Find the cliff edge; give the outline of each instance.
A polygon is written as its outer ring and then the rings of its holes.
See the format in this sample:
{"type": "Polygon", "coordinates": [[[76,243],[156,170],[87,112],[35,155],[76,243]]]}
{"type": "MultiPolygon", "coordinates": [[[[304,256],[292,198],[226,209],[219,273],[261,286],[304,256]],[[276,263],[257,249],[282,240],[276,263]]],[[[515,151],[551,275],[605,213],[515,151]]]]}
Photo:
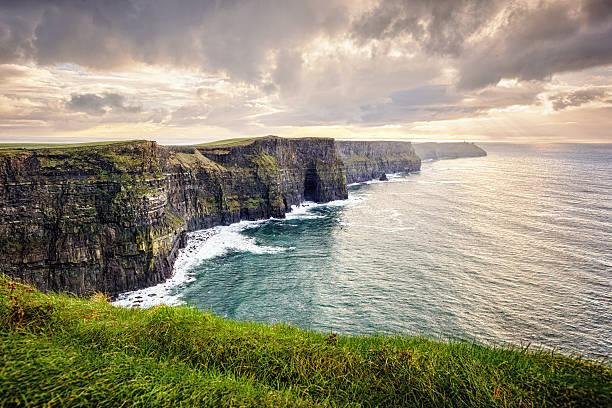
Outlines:
{"type": "Polygon", "coordinates": [[[336,143],[339,154],[343,161],[346,169],[347,181],[349,183],[361,182],[379,178],[386,173],[410,172],[420,170],[421,160],[415,152],[413,145],[409,142],[377,141],[344,141],[338,140],[336,143]]]}
{"type": "Polygon", "coordinates": [[[333,139],[286,139],[268,137],[248,140],[234,145],[215,146],[165,147],[149,141],[140,141],[70,147],[15,149],[0,149],[0,272],[29,281],[44,290],[59,290],[82,294],[98,291],[115,294],[156,284],[171,276],[175,258],[183,245],[185,232],[240,221],[284,216],[291,206],[306,200],[321,202],[347,198],[346,179],[343,164],[336,151],[333,139]]]}

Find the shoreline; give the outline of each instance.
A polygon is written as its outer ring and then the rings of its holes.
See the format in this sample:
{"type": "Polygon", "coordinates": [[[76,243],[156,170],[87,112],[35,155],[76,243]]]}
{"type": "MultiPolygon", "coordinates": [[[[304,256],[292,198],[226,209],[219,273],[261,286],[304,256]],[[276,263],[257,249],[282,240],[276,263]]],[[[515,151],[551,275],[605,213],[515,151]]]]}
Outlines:
{"type": "MultiPolygon", "coordinates": [[[[222,231],[239,232],[252,226],[264,223],[273,220],[293,219],[307,213],[309,209],[316,206],[347,205],[351,199],[350,194],[347,199],[330,201],[325,203],[316,203],[309,201],[304,201],[298,205],[293,205],[290,211],[285,214],[285,218],[270,217],[265,219],[253,220],[243,220],[227,225],[219,225],[194,231],[186,232],[183,241],[185,245],[179,249],[179,253],[172,268],[173,272],[170,278],[155,285],[119,293],[111,297],[113,305],[124,307],[142,307],[146,308],[161,305],[177,306],[183,304],[180,299],[180,295],[168,293],[196,279],[188,274],[188,270],[194,267],[193,263],[198,261],[189,262],[189,259],[181,259],[196,250],[194,248],[188,249],[196,236],[196,242],[203,242],[201,235],[208,235],[204,241],[222,231]],[[176,263],[180,264],[177,274],[176,269],[176,263]]],[[[388,180],[382,181],[376,178],[347,184],[347,188],[363,185],[379,184],[399,182],[413,174],[419,174],[421,170],[417,171],[386,173],[388,180]]],[[[445,158],[425,159],[426,164],[438,161],[460,159],[462,158],[445,158]]],[[[200,256],[199,261],[224,255],[220,253],[209,256],[200,256]]]]}
{"type": "MultiPolygon", "coordinates": [[[[213,253],[208,256],[202,255],[196,260],[184,258],[197,251],[197,244],[202,245],[212,237],[224,232],[239,233],[245,229],[273,220],[279,220],[301,218],[311,218],[306,216],[311,208],[323,206],[346,206],[352,201],[349,193],[349,198],[342,200],[336,200],[324,203],[318,203],[307,201],[291,207],[291,211],[286,213],[285,218],[277,218],[273,217],[259,220],[243,220],[227,225],[220,225],[185,233],[185,246],[180,249],[173,268],[173,274],[169,279],[156,285],[120,293],[112,297],[112,303],[117,306],[126,307],[153,307],[161,304],[172,306],[184,304],[180,301],[180,295],[172,294],[170,292],[194,280],[193,276],[188,273],[195,264],[204,260],[224,255],[224,253],[213,253]]],[[[375,179],[347,184],[347,188],[362,185],[380,184],[398,182],[420,171],[402,173],[400,172],[386,174],[388,180],[382,181],[375,179]]]]}

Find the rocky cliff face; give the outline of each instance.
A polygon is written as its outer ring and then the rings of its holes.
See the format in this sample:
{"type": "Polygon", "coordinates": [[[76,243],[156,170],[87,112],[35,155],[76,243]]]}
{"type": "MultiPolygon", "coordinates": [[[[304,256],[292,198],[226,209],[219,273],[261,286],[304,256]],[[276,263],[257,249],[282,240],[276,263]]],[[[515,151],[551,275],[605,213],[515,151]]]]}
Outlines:
{"type": "Polygon", "coordinates": [[[345,165],[348,183],[361,182],[379,178],[385,173],[408,172],[420,170],[421,160],[415,152],[411,143],[407,142],[377,141],[336,141],[338,152],[345,165]]]}
{"type": "Polygon", "coordinates": [[[43,290],[63,290],[80,294],[101,291],[112,294],[156,284],[169,277],[178,251],[184,244],[184,232],[249,219],[283,217],[291,205],[307,200],[323,202],[347,197],[345,171],[332,139],[284,139],[269,137],[223,147],[163,147],[148,141],[77,147],[27,150],[0,150],[0,272],[30,281],[43,290]]]}
{"type": "Polygon", "coordinates": [[[461,142],[433,143],[416,143],[413,145],[416,153],[422,160],[432,160],[449,159],[467,157],[477,157],[486,156],[486,151],[473,143],[461,142]]]}

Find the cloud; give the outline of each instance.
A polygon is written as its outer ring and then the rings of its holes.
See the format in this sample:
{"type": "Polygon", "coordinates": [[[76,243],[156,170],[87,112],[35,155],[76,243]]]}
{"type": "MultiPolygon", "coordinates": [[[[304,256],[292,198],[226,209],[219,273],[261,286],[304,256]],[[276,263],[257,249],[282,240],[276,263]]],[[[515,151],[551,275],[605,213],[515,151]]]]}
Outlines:
{"type": "Polygon", "coordinates": [[[458,102],[462,98],[454,92],[449,85],[425,85],[409,89],[392,92],[386,100],[380,103],[362,105],[360,121],[369,125],[377,125],[387,123],[407,123],[418,120],[431,120],[448,119],[458,115],[471,114],[475,113],[475,108],[459,106],[458,102]]]}
{"type": "Polygon", "coordinates": [[[586,17],[589,23],[598,23],[609,19],[612,15],[612,2],[605,0],[585,0],[582,4],[582,11],[586,17]]]}
{"type": "Polygon", "coordinates": [[[257,81],[262,77],[262,70],[268,63],[269,52],[278,49],[286,49],[302,45],[318,35],[335,33],[346,18],[346,3],[336,0],[314,0],[310,1],[290,0],[281,2],[270,0],[221,1],[217,0],[185,0],[180,2],[125,0],[103,2],[89,1],[26,1],[21,2],[13,1],[4,2],[0,7],[0,63],[34,61],[42,64],[73,63],[98,69],[108,69],[127,66],[134,63],[141,63],[203,68],[212,71],[223,71],[240,80],[257,81]]]}
{"type": "Polygon", "coordinates": [[[70,99],[66,104],[67,108],[74,111],[87,113],[91,115],[100,116],[110,112],[117,113],[138,113],[142,110],[142,106],[132,105],[128,105],[125,100],[125,96],[114,93],[106,93],[102,95],[88,93],[86,94],[72,94],[70,99]]]}
{"type": "Polygon", "coordinates": [[[503,78],[517,78],[523,80],[543,80],[556,73],[581,70],[592,67],[612,64],[612,13],[605,9],[603,14],[594,19],[587,8],[576,9],[566,2],[554,2],[534,9],[527,7],[517,7],[506,10],[503,23],[492,35],[482,38],[463,56],[458,65],[460,74],[458,85],[463,88],[472,89],[496,83],[503,78]]]}
{"type": "Polygon", "coordinates": [[[537,103],[537,97],[545,88],[537,83],[530,83],[522,84],[514,83],[509,86],[494,86],[468,93],[460,91],[450,85],[426,85],[391,93],[385,102],[377,104],[370,104],[362,106],[362,121],[369,124],[402,123],[407,123],[419,121],[435,121],[482,116],[492,109],[503,109],[513,106],[527,106],[537,103]]]}
{"type": "Polygon", "coordinates": [[[589,88],[587,89],[582,89],[570,92],[562,93],[555,95],[549,99],[552,101],[553,109],[557,111],[565,109],[569,107],[577,107],[591,102],[604,101],[610,93],[607,90],[602,88],[589,88]]]}
{"type": "Polygon", "coordinates": [[[612,64],[612,3],[608,0],[585,0],[578,2],[560,0],[539,2],[517,1],[442,0],[438,1],[414,0],[381,0],[377,5],[354,21],[352,27],[352,35],[363,43],[374,40],[408,44],[429,54],[449,57],[458,70],[458,86],[464,89],[477,89],[496,83],[504,78],[518,78],[522,80],[543,80],[556,73],[582,70],[587,68],[612,64]]]}
{"type": "Polygon", "coordinates": [[[272,74],[273,83],[277,85],[283,92],[294,92],[300,84],[303,61],[302,54],[297,50],[281,50],[276,57],[276,66],[272,74]]]}
{"type": "Polygon", "coordinates": [[[449,103],[457,100],[457,95],[451,95],[448,85],[427,85],[411,89],[394,92],[390,95],[391,102],[399,106],[419,106],[430,105],[438,103],[449,103]]]}
{"type": "Polygon", "coordinates": [[[382,0],[370,11],[362,16],[353,23],[352,32],[354,36],[364,41],[375,39],[389,39],[405,37],[409,37],[430,53],[457,55],[461,54],[466,39],[475,33],[484,24],[498,12],[503,2],[498,0],[440,0],[436,1],[422,0],[382,0]]]}
{"type": "Polygon", "coordinates": [[[612,3],[608,0],[307,0],[185,0],[178,2],[159,0],[74,1],[70,0],[7,0],[0,2],[0,126],[26,129],[29,124],[63,130],[158,124],[172,130],[215,128],[226,132],[263,134],[298,126],[365,127],[447,121],[499,115],[511,110],[526,110],[567,115],[575,111],[590,110],[592,117],[601,114],[591,109],[610,95],[584,94],[588,88],[610,86],[612,74],[612,3]]]}
{"type": "Polygon", "coordinates": [[[28,74],[26,69],[18,65],[8,64],[0,65],[0,82],[7,82],[16,78],[24,77],[28,74]]]}
{"type": "Polygon", "coordinates": [[[56,0],[42,1],[8,1],[0,4],[0,63],[22,63],[30,61],[45,65],[68,63],[105,70],[141,63],[182,67],[195,67],[211,72],[225,72],[234,80],[252,82],[271,92],[276,88],[286,93],[296,91],[300,85],[300,71],[305,48],[321,37],[336,39],[352,38],[358,47],[374,42],[385,43],[409,53],[420,52],[449,59],[459,72],[459,87],[473,89],[497,83],[501,78],[542,79],[555,73],[583,69],[612,63],[612,8],[608,0],[556,1],[540,2],[489,0],[379,0],[371,7],[364,7],[365,2],[342,0],[280,1],[268,0],[185,0],[181,2],[126,0],[108,2],[56,0]]]}

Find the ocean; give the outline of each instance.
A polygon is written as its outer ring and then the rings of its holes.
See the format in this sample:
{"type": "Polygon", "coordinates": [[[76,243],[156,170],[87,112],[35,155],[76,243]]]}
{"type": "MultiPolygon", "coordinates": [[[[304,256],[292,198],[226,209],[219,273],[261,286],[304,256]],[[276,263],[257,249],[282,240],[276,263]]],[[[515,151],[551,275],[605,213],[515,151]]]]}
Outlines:
{"type": "Polygon", "coordinates": [[[445,339],[461,339],[491,344],[545,347],[609,360],[612,355],[612,145],[539,145],[483,144],[488,157],[425,162],[419,173],[391,175],[389,182],[372,182],[349,186],[349,199],[323,205],[308,203],[295,209],[287,218],[241,223],[194,232],[175,265],[175,276],[165,284],[121,295],[116,304],[149,306],[160,303],[191,305],[233,319],[276,323],[283,322],[318,331],[353,334],[403,334],[445,339]]]}

